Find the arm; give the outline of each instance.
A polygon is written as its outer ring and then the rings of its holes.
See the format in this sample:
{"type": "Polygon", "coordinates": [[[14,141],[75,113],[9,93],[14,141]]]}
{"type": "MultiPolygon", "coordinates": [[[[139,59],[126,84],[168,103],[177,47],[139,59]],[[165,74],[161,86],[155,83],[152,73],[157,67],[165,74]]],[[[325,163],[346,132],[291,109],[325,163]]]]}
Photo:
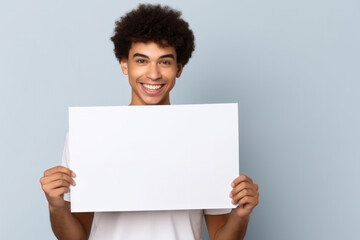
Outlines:
{"type": "Polygon", "coordinates": [[[242,240],[245,236],[248,223],[250,219],[250,215],[255,206],[257,205],[259,200],[258,185],[253,183],[252,179],[244,175],[241,175],[233,181],[232,185],[233,189],[230,194],[233,204],[238,204],[238,206],[232,210],[230,214],[218,215],[206,215],[205,218],[208,227],[209,235],[211,240],[219,240],[223,239],[230,240],[242,240]]]}
{"type": "Polygon", "coordinates": [[[79,240],[88,239],[90,232],[93,217],[93,213],[71,213],[70,208],[70,202],[66,202],[63,198],[64,193],[70,192],[69,185],[75,185],[73,178],[75,175],[69,168],[58,166],[53,168],[46,170],[43,177],[40,180],[41,185],[49,204],[49,208],[51,224],[54,233],[59,240],[63,239],[70,240],[79,240]]]}

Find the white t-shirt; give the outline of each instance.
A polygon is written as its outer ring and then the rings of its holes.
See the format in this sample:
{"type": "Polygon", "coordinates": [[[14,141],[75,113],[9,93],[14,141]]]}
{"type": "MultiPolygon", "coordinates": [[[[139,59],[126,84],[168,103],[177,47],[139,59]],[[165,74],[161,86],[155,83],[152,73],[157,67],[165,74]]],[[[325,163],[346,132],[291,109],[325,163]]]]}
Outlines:
{"type": "MultiPolygon", "coordinates": [[[[117,240],[119,239],[132,240],[198,240],[202,239],[202,224],[204,214],[211,215],[216,215],[229,213],[231,209],[215,209],[203,210],[182,210],[160,211],[119,212],[95,212],[89,239],[92,240],[117,240]]],[[[69,165],[68,134],[66,137],[62,161],[62,165],[68,167],[69,165]]],[[[70,193],[68,193],[63,196],[66,201],[70,201],[70,193]]]]}

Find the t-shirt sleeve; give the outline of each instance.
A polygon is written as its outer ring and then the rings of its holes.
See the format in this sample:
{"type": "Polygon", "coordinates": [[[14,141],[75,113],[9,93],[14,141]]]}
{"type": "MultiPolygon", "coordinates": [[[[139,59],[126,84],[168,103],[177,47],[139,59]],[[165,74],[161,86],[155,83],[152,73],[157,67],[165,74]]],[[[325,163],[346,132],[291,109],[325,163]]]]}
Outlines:
{"type": "MultiPolygon", "coordinates": [[[[69,155],[68,138],[68,134],[67,132],[65,139],[64,147],[62,157],[62,161],[61,165],[65,167],[69,167],[69,155]]],[[[64,200],[69,202],[71,201],[70,194],[71,193],[65,193],[64,196],[64,200]]]]}
{"type": "Polygon", "coordinates": [[[205,209],[204,212],[205,215],[219,215],[226,214],[230,213],[232,209],[205,209]]]}

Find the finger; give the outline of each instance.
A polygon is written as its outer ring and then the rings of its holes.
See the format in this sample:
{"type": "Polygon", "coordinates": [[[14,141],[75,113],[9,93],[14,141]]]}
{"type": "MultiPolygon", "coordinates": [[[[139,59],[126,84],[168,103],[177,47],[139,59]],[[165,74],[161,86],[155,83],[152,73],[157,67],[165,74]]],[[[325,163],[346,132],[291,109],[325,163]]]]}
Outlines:
{"type": "Polygon", "coordinates": [[[259,188],[257,184],[251,184],[246,182],[242,182],[235,188],[230,192],[230,196],[233,200],[233,202],[237,202],[242,198],[246,196],[257,196],[257,198],[259,194],[258,190],[259,188]]]}
{"type": "Polygon", "coordinates": [[[57,189],[66,187],[65,188],[69,189],[70,185],[70,183],[64,180],[58,179],[60,180],[53,181],[49,183],[42,186],[44,192],[48,194],[57,189]]]}
{"type": "Polygon", "coordinates": [[[69,184],[74,185],[75,185],[75,182],[72,177],[67,174],[61,173],[62,172],[57,172],[55,173],[41,178],[40,181],[41,184],[44,185],[48,184],[54,181],[60,180],[67,181],[69,184]]]}
{"type": "Polygon", "coordinates": [[[66,187],[62,187],[60,188],[54,189],[54,190],[48,193],[47,192],[47,197],[50,201],[50,199],[55,199],[59,197],[61,197],[66,193],[70,191],[70,189],[66,187]]]}
{"type": "Polygon", "coordinates": [[[252,190],[257,191],[257,184],[246,182],[242,182],[237,185],[235,186],[234,187],[231,192],[232,195],[235,195],[240,192],[246,189],[254,189],[252,190]]]}
{"type": "Polygon", "coordinates": [[[57,166],[52,168],[51,168],[45,171],[43,175],[44,176],[48,176],[58,172],[66,174],[70,176],[74,177],[76,176],[74,172],[68,168],[67,168],[63,166],[57,166]]]}
{"type": "Polygon", "coordinates": [[[258,192],[253,189],[245,189],[241,191],[236,194],[235,194],[231,196],[233,204],[234,203],[238,203],[243,199],[249,197],[255,197],[255,199],[258,195],[258,192]]]}
{"type": "Polygon", "coordinates": [[[241,207],[247,207],[254,208],[258,203],[258,199],[259,198],[255,197],[246,196],[242,198],[238,201],[238,205],[241,207]]]}
{"type": "Polygon", "coordinates": [[[233,180],[232,185],[231,183],[232,187],[234,187],[239,184],[243,182],[248,182],[252,183],[254,181],[251,178],[246,175],[240,175],[240,176],[233,180]]]}
{"type": "Polygon", "coordinates": [[[240,193],[232,198],[232,203],[235,204],[242,204],[242,205],[246,204],[250,204],[254,206],[256,206],[258,204],[259,198],[259,193],[257,192],[253,193],[247,194],[240,193]]]}

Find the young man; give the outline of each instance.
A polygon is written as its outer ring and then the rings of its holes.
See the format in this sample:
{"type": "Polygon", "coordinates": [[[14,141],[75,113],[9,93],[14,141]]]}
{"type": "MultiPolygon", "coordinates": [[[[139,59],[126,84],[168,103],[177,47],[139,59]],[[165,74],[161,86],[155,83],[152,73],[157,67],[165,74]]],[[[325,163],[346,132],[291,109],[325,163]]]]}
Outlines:
{"type": "MultiPolygon", "coordinates": [[[[112,239],[164,239],[169,240],[174,239],[202,239],[202,220],[204,216],[211,239],[221,239],[225,240],[238,239],[243,239],[252,210],[258,203],[258,187],[249,177],[242,175],[235,179],[232,183],[233,190],[229,194],[234,204],[239,205],[235,208],[230,210],[189,210],[167,211],[129,212],[83,213],[70,213],[70,185],[75,186],[75,174],[68,167],[68,150],[66,142],[65,146],[62,165],[46,170],[40,181],[48,201],[52,228],[58,239],[74,240],[87,239],[99,239],[103,240],[112,239]]],[[[159,5],[139,5],[138,8],[128,13],[117,22],[114,35],[111,39],[114,44],[114,52],[120,63],[123,73],[128,76],[132,92],[130,105],[159,105],[170,104],[170,92],[174,86],[176,79],[180,76],[194,49],[194,37],[186,22],[180,18],[181,13],[168,7],[163,7],[159,5]]]]}

